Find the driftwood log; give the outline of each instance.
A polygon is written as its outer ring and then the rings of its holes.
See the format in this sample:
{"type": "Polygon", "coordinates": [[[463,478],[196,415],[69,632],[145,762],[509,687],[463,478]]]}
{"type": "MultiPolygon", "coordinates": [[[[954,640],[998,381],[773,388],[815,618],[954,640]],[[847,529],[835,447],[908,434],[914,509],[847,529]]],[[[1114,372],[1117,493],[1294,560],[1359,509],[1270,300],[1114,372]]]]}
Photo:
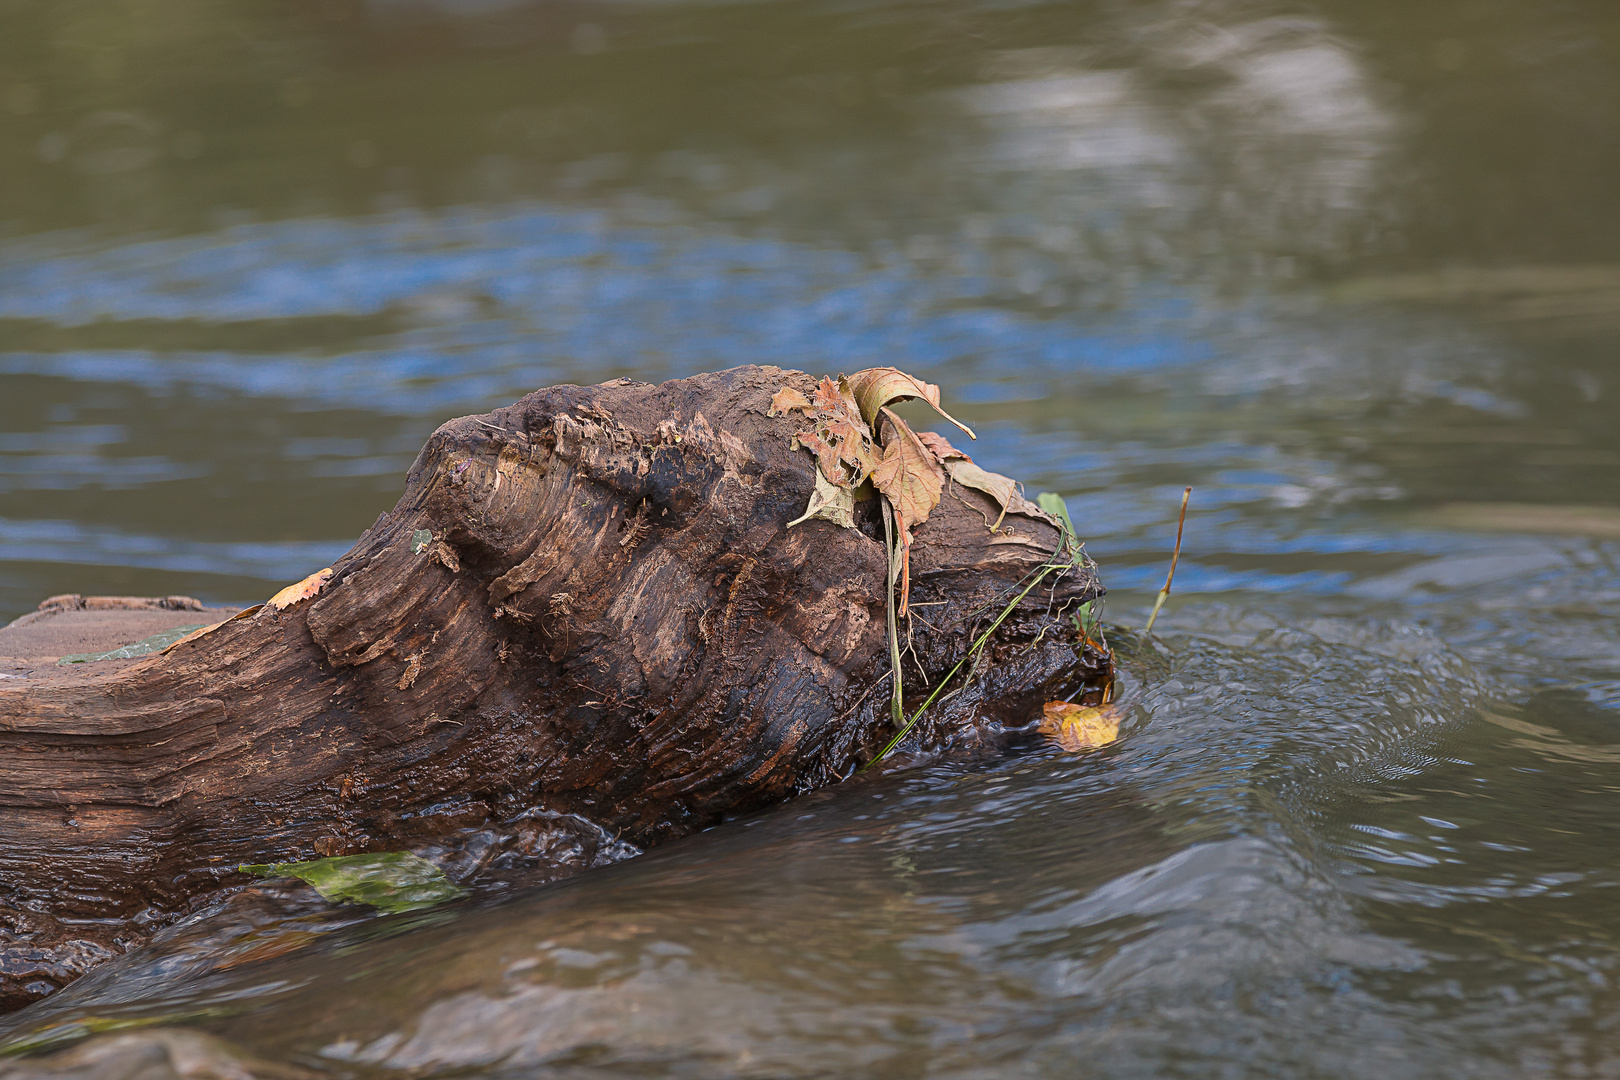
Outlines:
{"type": "MultiPolygon", "coordinates": [[[[493,413],[449,421],[431,436],[408,475],[404,496],[334,566],[320,593],[287,607],[253,610],[161,653],[102,672],[51,667],[0,680],[0,1010],[21,1006],[147,939],[153,930],[247,882],[237,865],[415,847],[537,807],[580,815],[642,847],[852,774],[890,736],[884,542],[875,500],[862,505],[857,531],[814,520],[788,530],[812,491],[814,458],[790,445],[796,419],[766,416],[770,395],[785,384],[811,392],[810,376],[771,368],[741,368],[653,386],[627,381],[543,389],[493,413]]],[[[992,534],[997,508],[975,490],[953,489],[919,532],[912,554],[914,620],[906,630],[904,686],[913,704],[954,665],[1004,605],[1009,587],[1049,556],[1061,538],[1047,522],[1012,515],[992,534]]],[[[1110,659],[1076,638],[1063,611],[1102,592],[1093,574],[1080,570],[1032,593],[1000,629],[970,678],[919,727],[923,745],[970,742],[1038,718],[1041,702],[1104,679],[1110,659]]]]}

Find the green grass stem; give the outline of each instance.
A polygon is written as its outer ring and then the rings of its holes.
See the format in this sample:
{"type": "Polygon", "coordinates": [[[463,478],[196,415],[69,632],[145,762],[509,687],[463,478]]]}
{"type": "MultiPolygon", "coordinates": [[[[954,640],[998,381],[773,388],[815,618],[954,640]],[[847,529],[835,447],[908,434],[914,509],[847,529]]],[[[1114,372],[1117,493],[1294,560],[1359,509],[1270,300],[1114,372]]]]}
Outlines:
{"type": "MultiPolygon", "coordinates": [[[[1051,571],[1066,569],[1060,565],[1044,564],[1034,578],[1003,610],[973,644],[966,655],[958,662],[884,747],[860,772],[872,767],[888,755],[906,736],[927,709],[968,661],[974,658],[995,631],[1017,606],[1051,571]]],[[[894,651],[895,675],[896,687],[899,683],[898,640],[891,635],[891,647],[894,651]]],[[[893,626],[892,581],[890,595],[891,631],[893,626]]],[[[898,688],[896,694],[896,708],[899,708],[898,688]]],[[[900,723],[900,714],[896,715],[896,722],[900,723]]]]}
{"type": "Polygon", "coordinates": [[[898,726],[904,722],[903,692],[900,649],[898,639],[897,617],[894,599],[894,588],[899,571],[897,543],[894,534],[893,513],[886,496],[881,496],[880,510],[884,525],[887,558],[886,579],[887,629],[891,656],[892,674],[891,708],[894,723],[898,726]]]}

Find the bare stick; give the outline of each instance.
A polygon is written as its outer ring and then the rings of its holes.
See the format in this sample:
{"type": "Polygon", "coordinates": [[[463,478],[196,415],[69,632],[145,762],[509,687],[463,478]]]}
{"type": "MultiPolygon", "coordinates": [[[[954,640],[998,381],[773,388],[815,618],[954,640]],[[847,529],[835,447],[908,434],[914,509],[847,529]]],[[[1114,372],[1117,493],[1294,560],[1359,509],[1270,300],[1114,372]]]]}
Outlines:
{"type": "Polygon", "coordinates": [[[1189,485],[1184,491],[1181,503],[1177,534],[1171,562],[1166,582],[1160,591],[1144,630],[1145,634],[1151,632],[1158,614],[1169,596],[1180,552],[1187,508],[1192,489],[1189,485]]]}

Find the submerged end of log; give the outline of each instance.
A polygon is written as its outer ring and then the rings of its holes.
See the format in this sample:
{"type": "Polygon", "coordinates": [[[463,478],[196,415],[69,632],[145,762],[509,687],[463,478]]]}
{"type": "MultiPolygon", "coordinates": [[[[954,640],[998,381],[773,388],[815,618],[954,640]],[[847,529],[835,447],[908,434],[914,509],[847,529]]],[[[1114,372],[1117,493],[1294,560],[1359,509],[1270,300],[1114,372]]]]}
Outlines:
{"type": "MultiPolygon", "coordinates": [[[[815,383],[803,373],[751,366],[652,386],[628,381],[542,389],[495,413],[449,421],[432,435],[409,472],[404,496],[323,577],[156,654],[107,672],[33,669],[0,685],[0,1010],[41,996],[246,880],[237,865],[417,847],[538,808],[578,815],[642,847],[851,775],[891,736],[885,615],[886,555],[875,504],[857,510],[857,530],[813,520],[789,529],[814,486],[814,458],[790,445],[796,421],[766,415],[772,394],[786,384],[810,393],[815,383]]],[[[1010,587],[1052,555],[1062,537],[1048,522],[1010,515],[992,532],[999,509],[977,491],[953,487],[915,538],[904,688],[914,704],[954,666],[1007,602],[1010,587]]],[[[972,742],[1037,719],[1042,702],[1109,678],[1111,658],[1076,639],[1066,613],[1103,591],[1089,568],[1078,568],[1031,594],[1000,627],[963,690],[932,710],[917,736],[926,743],[972,742]]]]}

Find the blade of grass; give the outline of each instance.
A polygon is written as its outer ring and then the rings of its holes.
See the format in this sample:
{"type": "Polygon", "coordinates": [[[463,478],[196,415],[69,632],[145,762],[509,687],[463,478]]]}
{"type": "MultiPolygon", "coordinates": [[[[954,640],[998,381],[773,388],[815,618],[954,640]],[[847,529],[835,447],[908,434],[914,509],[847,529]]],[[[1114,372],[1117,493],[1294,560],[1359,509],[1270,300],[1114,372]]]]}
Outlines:
{"type": "Polygon", "coordinates": [[[886,583],[887,629],[891,656],[892,676],[891,708],[894,724],[899,727],[904,721],[903,692],[901,672],[901,654],[898,639],[897,620],[894,596],[895,585],[899,570],[897,543],[894,533],[893,515],[886,496],[879,494],[882,502],[880,509],[884,524],[887,558],[886,583]]]}
{"type": "Polygon", "coordinates": [[[1185,488],[1181,503],[1177,534],[1166,582],[1159,593],[1144,630],[1144,634],[1151,633],[1158,614],[1169,596],[1180,552],[1187,508],[1192,488],[1189,486],[1185,488]]]}

